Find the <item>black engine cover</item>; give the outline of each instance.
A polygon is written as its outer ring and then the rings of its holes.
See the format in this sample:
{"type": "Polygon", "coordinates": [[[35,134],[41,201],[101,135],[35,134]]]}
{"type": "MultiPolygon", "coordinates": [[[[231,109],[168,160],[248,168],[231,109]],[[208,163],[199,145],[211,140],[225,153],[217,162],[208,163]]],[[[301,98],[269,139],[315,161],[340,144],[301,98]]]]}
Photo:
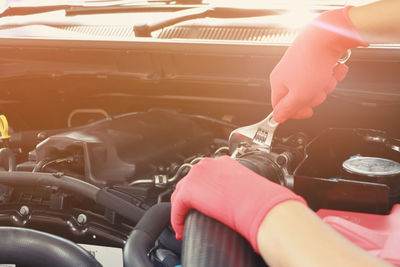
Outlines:
{"type": "Polygon", "coordinates": [[[37,162],[44,160],[51,160],[73,156],[75,161],[83,162],[81,173],[90,182],[97,184],[114,184],[134,180],[148,173],[149,165],[164,164],[182,160],[186,155],[190,156],[202,150],[206,145],[210,144],[212,133],[201,127],[191,119],[177,112],[161,110],[151,110],[147,112],[126,114],[101,121],[64,133],[51,136],[36,146],[36,152],[37,162]]]}

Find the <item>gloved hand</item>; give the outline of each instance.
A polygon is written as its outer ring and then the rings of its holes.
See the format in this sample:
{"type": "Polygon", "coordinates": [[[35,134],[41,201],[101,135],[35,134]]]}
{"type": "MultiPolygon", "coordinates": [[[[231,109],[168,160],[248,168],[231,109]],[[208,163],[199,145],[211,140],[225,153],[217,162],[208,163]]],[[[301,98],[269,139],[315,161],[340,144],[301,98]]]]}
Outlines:
{"type": "Polygon", "coordinates": [[[311,117],[313,113],[312,108],[320,104],[325,100],[327,95],[333,91],[339,81],[344,79],[348,70],[347,65],[336,63],[347,50],[359,46],[369,46],[361,38],[355,29],[348,15],[349,6],[342,9],[333,10],[323,13],[302,30],[270,75],[272,105],[274,109],[274,120],[281,123],[290,118],[300,119],[311,117]]]}
{"type": "Polygon", "coordinates": [[[193,208],[223,223],[239,233],[243,236],[250,242],[254,249],[258,252],[257,235],[260,225],[265,217],[272,208],[282,202],[289,200],[295,200],[305,203],[303,199],[288,189],[272,182],[248,169],[233,159],[227,156],[216,158],[207,158],[194,165],[186,177],[179,182],[171,198],[172,206],[171,222],[176,234],[177,239],[181,239],[183,235],[185,217],[188,211],[193,208]]]}

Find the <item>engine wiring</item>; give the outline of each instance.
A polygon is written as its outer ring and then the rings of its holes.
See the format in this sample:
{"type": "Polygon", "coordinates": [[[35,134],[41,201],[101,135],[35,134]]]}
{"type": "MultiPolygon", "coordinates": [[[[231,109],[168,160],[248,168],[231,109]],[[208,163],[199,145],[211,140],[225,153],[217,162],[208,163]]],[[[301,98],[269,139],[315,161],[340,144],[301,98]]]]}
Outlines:
{"type": "MultiPolygon", "coordinates": [[[[176,172],[172,177],[168,178],[167,179],[165,175],[154,175],[152,179],[142,179],[136,180],[130,183],[129,186],[146,185],[154,185],[157,187],[164,187],[175,182],[184,175],[183,174],[183,173],[188,171],[192,166],[200,161],[203,157],[197,157],[193,159],[188,163],[185,163],[180,166],[176,172]],[[161,179],[162,182],[160,184],[160,176],[165,179],[161,179]]],[[[160,193],[157,197],[157,204],[161,203],[164,197],[172,193],[173,192],[173,188],[168,188],[168,189],[160,193]]]]}
{"type": "Polygon", "coordinates": [[[228,146],[224,146],[219,148],[214,152],[214,157],[219,156],[219,155],[224,153],[225,154],[229,154],[229,148],[228,146]]]}
{"type": "MultiPolygon", "coordinates": [[[[184,170],[188,168],[190,169],[193,165],[194,164],[198,162],[202,157],[200,157],[193,159],[190,163],[186,163],[182,164],[176,172],[175,175],[170,178],[167,178],[166,181],[167,184],[170,184],[176,181],[182,174],[184,170]]],[[[156,178],[160,175],[157,175],[153,176],[153,179],[142,179],[136,180],[128,184],[131,186],[142,184],[153,184],[157,186],[157,182],[156,178]]]]}
{"type": "Polygon", "coordinates": [[[72,161],[73,160],[69,157],[67,158],[63,158],[51,160],[42,160],[37,163],[34,168],[32,172],[41,172],[46,169],[49,165],[72,161]]]}
{"type": "MultiPolygon", "coordinates": [[[[162,185],[164,186],[175,183],[177,180],[183,176],[185,172],[187,173],[190,168],[192,168],[194,164],[198,163],[200,160],[204,158],[204,156],[199,156],[190,160],[190,162],[182,164],[178,169],[175,174],[171,177],[166,179],[166,184],[162,185]]],[[[155,186],[159,185],[158,187],[162,187],[156,182],[160,175],[156,175],[151,179],[142,179],[136,180],[130,183],[129,186],[146,185],[144,184],[151,185],[155,185],[155,186]]],[[[229,147],[225,146],[223,146],[219,148],[213,153],[213,157],[216,157],[221,155],[222,154],[229,154],[229,147]]],[[[173,188],[168,188],[168,189],[164,191],[157,196],[157,204],[161,203],[164,197],[172,193],[173,192],[173,188]]]]}
{"type": "MultiPolygon", "coordinates": [[[[171,178],[166,178],[166,175],[154,175],[152,179],[142,179],[136,180],[130,183],[129,182],[129,186],[145,185],[153,185],[157,187],[165,187],[169,184],[172,184],[176,182],[190,170],[193,166],[193,165],[197,163],[205,157],[203,156],[198,156],[193,158],[188,162],[182,164],[171,178]],[[160,182],[160,176],[164,177],[164,183],[160,182]]],[[[229,155],[229,146],[222,146],[215,150],[211,157],[216,157],[222,155],[229,155]]],[[[163,201],[163,198],[167,196],[173,192],[173,188],[169,188],[157,195],[157,205],[163,201]]]]}
{"type": "Polygon", "coordinates": [[[173,192],[173,189],[169,188],[171,189],[168,189],[165,191],[159,194],[157,198],[157,204],[161,203],[163,198],[173,192]]]}

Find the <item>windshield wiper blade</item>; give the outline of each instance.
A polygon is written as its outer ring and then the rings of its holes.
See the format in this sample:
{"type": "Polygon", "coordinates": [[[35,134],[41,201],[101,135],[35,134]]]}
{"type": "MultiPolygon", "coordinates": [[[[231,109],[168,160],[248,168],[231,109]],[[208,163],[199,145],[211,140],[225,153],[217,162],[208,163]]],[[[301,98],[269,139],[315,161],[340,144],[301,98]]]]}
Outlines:
{"type": "Polygon", "coordinates": [[[9,6],[5,7],[1,12],[0,10],[0,17],[12,16],[25,15],[48,12],[65,9],[71,6],[67,5],[50,5],[48,6],[19,6],[9,6]]]}
{"type": "Polygon", "coordinates": [[[66,10],[66,16],[85,15],[91,14],[114,13],[118,13],[141,12],[167,12],[176,11],[194,8],[199,7],[199,5],[185,4],[167,4],[171,0],[165,0],[165,2],[161,1],[157,1],[157,3],[153,2],[151,4],[141,5],[140,4],[136,5],[111,6],[109,7],[71,7],[66,10]]]}
{"type": "Polygon", "coordinates": [[[246,8],[224,7],[219,7],[210,6],[206,7],[201,7],[195,8],[179,11],[174,12],[169,18],[163,19],[149,23],[134,26],[135,37],[151,37],[152,32],[177,23],[189,20],[208,17],[211,18],[239,18],[254,17],[263,16],[276,15],[282,12],[282,10],[274,9],[250,9],[246,8]]]}
{"type": "Polygon", "coordinates": [[[19,15],[27,15],[60,10],[66,10],[66,15],[89,14],[121,12],[127,12],[153,8],[156,7],[167,9],[178,10],[189,8],[193,8],[194,5],[202,4],[202,0],[74,0],[59,0],[52,3],[45,0],[42,2],[39,0],[30,2],[23,1],[13,2],[9,2],[2,8],[0,8],[0,17],[19,15]]]}
{"type": "MultiPolygon", "coordinates": [[[[39,1],[29,2],[22,1],[18,2],[10,2],[4,7],[0,11],[0,17],[19,15],[27,15],[60,10],[67,10],[76,8],[85,9],[96,8],[101,9],[105,9],[115,7],[128,7],[143,4],[147,4],[150,2],[146,0],[103,0],[96,0],[70,1],[54,1],[54,3],[49,3],[48,1],[42,2],[39,1]]],[[[168,2],[171,0],[157,0],[157,2],[168,2]]]]}

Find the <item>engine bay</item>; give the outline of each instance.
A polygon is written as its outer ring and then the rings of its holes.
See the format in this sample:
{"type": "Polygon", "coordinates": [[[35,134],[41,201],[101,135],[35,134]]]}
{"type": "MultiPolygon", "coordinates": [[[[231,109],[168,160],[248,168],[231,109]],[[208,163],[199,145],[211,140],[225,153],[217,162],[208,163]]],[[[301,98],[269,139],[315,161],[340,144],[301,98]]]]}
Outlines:
{"type": "MultiPolygon", "coordinates": [[[[149,208],[158,203],[168,202],[176,184],[189,171],[190,167],[204,157],[231,155],[244,165],[267,178],[290,188],[306,199],[313,210],[330,209],[378,214],[388,214],[395,203],[400,203],[400,140],[382,129],[338,127],[325,127],[321,130],[310,126],[322,117],[330,115],[322,110],[320,114],[304,123],[301,129],[298,121],[289,122],[279,127],[273,139],[271,151],[265,151],[249,144],[239,144],[233,154],[229,147],[228,140],[229,133],[237,127],[227,115],[219,118],[163,108],[152,108],[145,111],[131,112],[111,116],[96,109],[81,109],[71,112],[66,128],[29,131],[13,131],[13,121],[9,121],[9,139],[3,139],[1,153],[2,166],[0,204],[1,213],[0,222],[2,226],[14,226],[32,228],[66,238],[77,243],[124,248],[129,235],[137,222],[149,208]],[[64,185],[62,179],[72,179],[82,184],[80,189],[64,185]],[[94,186],[98,192],[95,198],[90,199],[83,188],[94,186]],[[15,178],[21,172],[25,178],[15,178]],[[52,179],[57,181],[45,184],[52,179]]],[[[152,257],[153,261],[159,261],[165,251],[179,259],[180,243],[174,239],[172,229],[167,228],[160,237],[152,257]]],[[[334,126],[336,122],[332,120],[330,124],[334,126]]]]}
{"type": "MultiPolygon", "coordinates": [[[[9,154],[17,154],[17,162],[8,160],[8,153],[3,153],[2,167],[6,170],[45,173],[60,173],[73,177],[102,188],[117,188],[129,191],[139,186],[138,192],[131,195],[138,200],[144,198],[153,191],[163,193],[178,181],[187,171],[185,164],[189,166],[199,158],[233,154],[247,166],[271,180],[286,186],[307,198],[314,209],[329,208],[356,211],[365,211],[383,214],[388,213],[392,205],[399,200],[400,146],[399,140],[381,130],[356,128],[327,128],[315,135],[311,135],[305,131],[289,131],[283,126],[273,140],[273,148],[270,152],[260,151],[255,146],[239,145],[236,152],[230,151],[227,141],[228,134],[235,127],[232,123],[201,115],[193,115],[166,109],[151,109],[147,111],[110,116],[85,125],[49,131],[42,131],[11,134],[9,154]],[[26,153],[22,152],[26,144],[19,143],[25,139],[30,141],[36,139],[35,147],[26,153]],[[358,192],[362,187],[366,197],[354,197],[351,193],[358,192]],[[376,199],[370,198],[373,192],[378,195],[376,199]],[[315,186],[319,190],[309,190],[315,186]]],[[[95,110],[90,114],[78,111],[76,116],[99,116],[95,110]]],[[[147,207],[155,203],[149,200],[147,207]]]]}

